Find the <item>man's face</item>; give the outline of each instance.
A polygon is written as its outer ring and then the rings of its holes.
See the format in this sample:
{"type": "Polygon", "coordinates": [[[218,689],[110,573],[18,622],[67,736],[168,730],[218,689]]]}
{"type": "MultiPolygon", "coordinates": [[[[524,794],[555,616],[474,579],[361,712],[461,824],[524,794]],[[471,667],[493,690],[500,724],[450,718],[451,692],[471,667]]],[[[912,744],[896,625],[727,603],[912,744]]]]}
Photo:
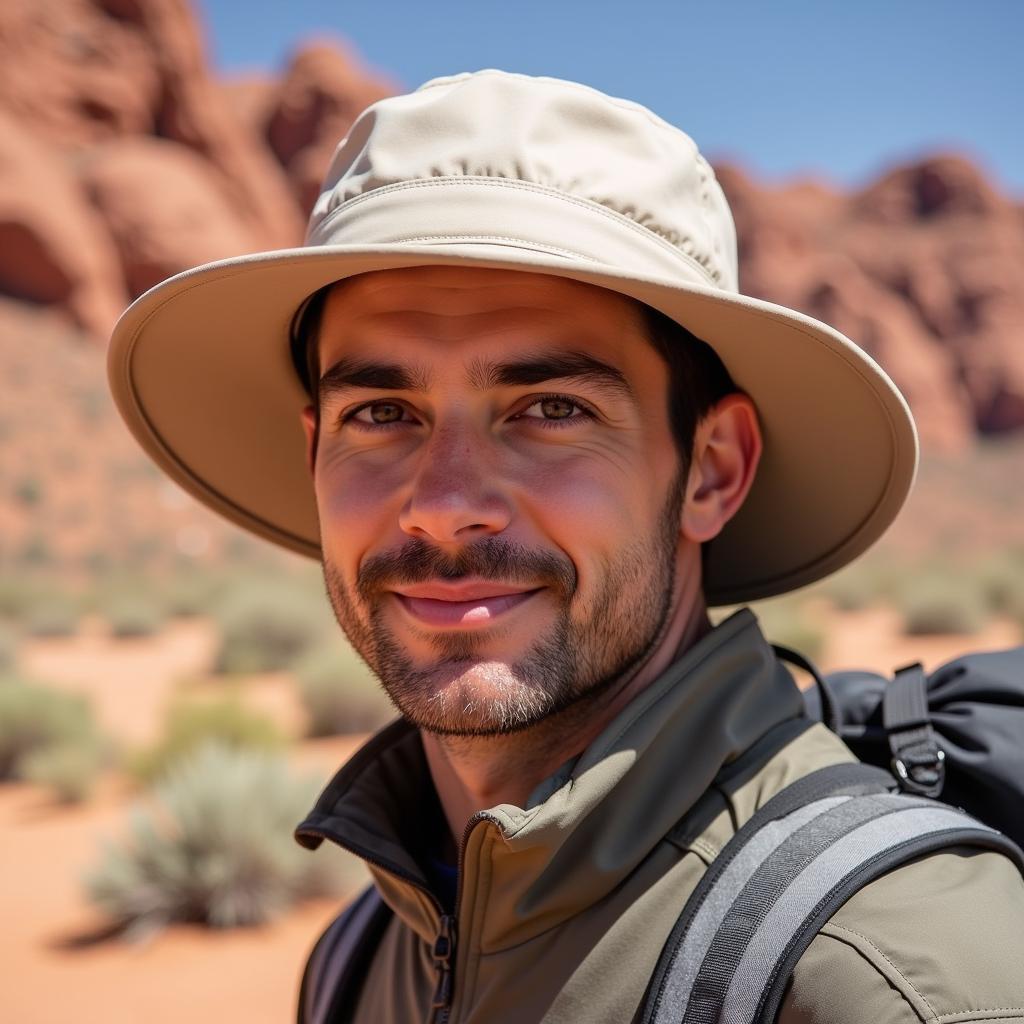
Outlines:
{"type": "Polygon", "coordinates": [[[320,337],[320,419],[314,471],[327,588],[339,623],[408,720],[433,733],[483,735],[515,731],[602,692],[647,658],[665,631],[677,598],[676,564],[684,479],[666,411],[667,367],[645,337],[636,304],[614,292],[546,275],[482,269],[417,268],[364,274],[335,287],[326,303],[320,337]]]}

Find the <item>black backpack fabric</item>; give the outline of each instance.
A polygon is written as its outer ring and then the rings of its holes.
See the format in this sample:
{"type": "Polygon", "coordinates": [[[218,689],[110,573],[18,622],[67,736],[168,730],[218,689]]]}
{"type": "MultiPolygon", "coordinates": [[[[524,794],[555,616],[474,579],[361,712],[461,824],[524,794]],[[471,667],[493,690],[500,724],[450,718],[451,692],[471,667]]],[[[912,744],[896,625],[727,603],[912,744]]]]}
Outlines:
{"type": "Polygon", "coordinates": [[[817,688],[805,692],[809,713],[833,729],[862,761],[892,771],[905,791],[936,798],[963,809],[1024,847],[1024,646],[1003,651],[963,655],[927,675],[918,663],[899,669],[891,679],[866,671],[841,671],[821,677],[807,660],[783,648],[775,648],[781,657],[806,669],[817,678],[817,688]]]}

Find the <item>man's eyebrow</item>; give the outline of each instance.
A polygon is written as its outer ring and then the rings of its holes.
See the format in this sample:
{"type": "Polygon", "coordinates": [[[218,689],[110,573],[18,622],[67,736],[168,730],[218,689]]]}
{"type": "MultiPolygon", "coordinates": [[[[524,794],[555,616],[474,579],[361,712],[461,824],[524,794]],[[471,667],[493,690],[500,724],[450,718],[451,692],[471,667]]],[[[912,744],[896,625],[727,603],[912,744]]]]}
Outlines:
{"type": "Polygon", "coordinates": [[[570,351],[553,354],[544,354],[513,361],[497,362],[475,362],[470,371],[470,380],[476,387],[483,388],[501,386],[529,386],[557,380],[570,380],[576,382],[587,382],[630,399],[634,397],[633,391],[625,375],[618,369],[584,352],[570,351]]]}
{"type": "Polygon", "coordinates": [[[416,368],[350,357],[343,357],[329,368],[321,377],[318,384],[318,397],[321,402],[330,395],[336,392],[362,388],[384,390],[427,391],[429,384],[428,376],[422,371],[416,368]]]}

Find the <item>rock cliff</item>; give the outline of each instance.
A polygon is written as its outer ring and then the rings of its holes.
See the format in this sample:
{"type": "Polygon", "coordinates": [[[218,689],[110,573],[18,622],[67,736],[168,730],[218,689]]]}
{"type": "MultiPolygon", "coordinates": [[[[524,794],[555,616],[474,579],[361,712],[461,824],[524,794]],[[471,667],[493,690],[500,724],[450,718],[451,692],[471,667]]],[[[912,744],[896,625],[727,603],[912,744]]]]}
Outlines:
{"type": "MultiPolygon", "coordinates": [[[[205,261],[254,250],[297,244],[330,154],[357,112],[398,85],[365,67],[343,43],[314,42],[298,50],[280,76],[223,82],[210,70],[196,16],[183,0],[7,0],[0,7],[0,294],[63,314],[88,335],[102,341],[125,302],[168,275],[205,261]]],[[[885,364],[912,404],[926,445],[944,451],[964,449],[976,435],[1024,430],[1024,209],[996,189],[973,164],[954,154],[940,154],[887,172],[858,192],[844,194],[814,181],[765,188],[731,165],[716,168],[737,217],[743,290],[823,318],[845,332],[885,364]]]]}

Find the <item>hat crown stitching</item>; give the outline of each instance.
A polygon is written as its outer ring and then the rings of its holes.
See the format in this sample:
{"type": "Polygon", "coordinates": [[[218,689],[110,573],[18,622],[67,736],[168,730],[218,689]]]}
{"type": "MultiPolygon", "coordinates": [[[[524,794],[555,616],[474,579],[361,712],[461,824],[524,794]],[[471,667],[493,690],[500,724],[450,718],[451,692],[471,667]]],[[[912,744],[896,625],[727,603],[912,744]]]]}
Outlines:
{"type": "MultiPolygon", "coordinates": [[[[674,256],[694,266],[716,285],[724,288],[723,273],[689,236],[676,235],[669,237],[627,212],[619,211],[608,205],[525,180],[474,175],[445,175],[436,177],[397,182],[362,192],[333,207],[315,224],[311,223],[306,245],[327,244],[329,229],[341,218],[363,203],[386,198],[389,193],[404,192],[415,189],[464,184],[525,190],[544,194],[589,210],[597,215],[615,219],[631,230],[650,236],[650,240],[662,246],[674,256]]],[[[494,238],[505,237],[512,241],[512,236],[482,229],[479,236],[439,231],[426,235],[397,235],[388,240],[411,242],[421,238],[494,238]]],[[[587,259],[595,258],[578,250],[560,247],[565,252],[587,259]]],[[[516,238],[520,242],[530,242],[546,249],[552,249],[549,243],[538,243],[536,239],[516,238]]]]}
{"type": "MultiPolygon", "coordinates": [[[[689,262],[698,264],[714,284],[735,286],[737,271],[735,230],[728,204],[711,168],[688,135],[639,104],[614,98],[579,83],[488,70],[430,81],[412,93],[380,100],[362,113],[337,148],[309,222],[308,240],[315,239],[338,208],[383,189],[433,178],[449,181],[487,179],[555,190],[567,199],[582,200],[618,215],[675,248],[689,262]]],[[[481,234],[507,235],[509,224],[481,222],[481,234]]],[[[439,204],[436,234],[450,234],[439,204]]]]}

